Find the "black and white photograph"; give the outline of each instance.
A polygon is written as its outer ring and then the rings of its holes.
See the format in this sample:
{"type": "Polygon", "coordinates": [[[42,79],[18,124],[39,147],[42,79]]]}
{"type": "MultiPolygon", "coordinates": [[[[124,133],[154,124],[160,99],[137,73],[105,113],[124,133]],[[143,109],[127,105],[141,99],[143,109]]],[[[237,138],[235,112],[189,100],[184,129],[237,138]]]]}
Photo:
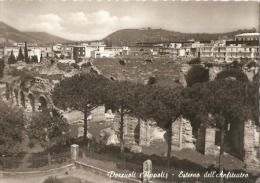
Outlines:
{"type": "Polygon", "coordinates": [[[0,183],[260,183],[259,145],[260,141],[259,116],[259,1],[221,1],[117,0],[1,0],[0,5],[0,183]]]}

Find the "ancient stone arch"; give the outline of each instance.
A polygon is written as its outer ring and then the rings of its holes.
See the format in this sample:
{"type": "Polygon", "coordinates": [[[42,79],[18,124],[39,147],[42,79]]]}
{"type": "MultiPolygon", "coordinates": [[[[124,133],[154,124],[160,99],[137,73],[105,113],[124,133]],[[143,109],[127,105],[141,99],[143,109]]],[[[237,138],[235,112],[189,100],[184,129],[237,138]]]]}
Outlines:
{"type": "Polygon", "coordinates": [[[44,110],[48,108],[48,104],[47,100],[45,96],[40,95],[38,100],[39,104],[39,106],[38,110],[44,110]]]}

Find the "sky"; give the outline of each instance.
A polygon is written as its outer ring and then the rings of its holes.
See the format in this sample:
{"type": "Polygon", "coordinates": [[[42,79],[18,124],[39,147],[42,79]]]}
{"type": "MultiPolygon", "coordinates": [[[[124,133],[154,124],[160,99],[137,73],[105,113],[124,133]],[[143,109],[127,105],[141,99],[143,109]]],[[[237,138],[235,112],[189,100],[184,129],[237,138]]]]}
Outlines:
{"type": "Polygon", "coordinates": [[[181,2],[165,1],[125,1],[121,0],[117,1],[114,0],[110,1],[105,0],[101,1],[96,0],[88,1],[64,1],[40,0],[38,1],[4,1],[0,2],[0,20],[21,31],[34,31],[45,32],[71,40],[93,40],[102,39],[117,30],[137,28],[139,29],[149,27],[154,28],[158,28],[187,33],[216,33],[232,31],[240,29],[257,28],[259,23],[259,7],[258,2],[219,2],[205,2],[185,1],[181,2]]]}

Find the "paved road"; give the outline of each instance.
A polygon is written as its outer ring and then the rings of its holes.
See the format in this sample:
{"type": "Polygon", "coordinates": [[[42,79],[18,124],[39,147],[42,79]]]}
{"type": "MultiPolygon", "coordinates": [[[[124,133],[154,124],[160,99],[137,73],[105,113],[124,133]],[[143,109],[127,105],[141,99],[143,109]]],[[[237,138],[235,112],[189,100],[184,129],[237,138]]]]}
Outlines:
{"type": "Polygon", "coordinates": [[[44,176],[30,177],[15,179],[16,178],[8,179],[4,178],[0,178],[0,183],[41,183],[50,176],[55,176],[60,179],[64,179],[64,183],[77,183],[80,181],[82,183],[121,183],[123,182],[114,180],[101,176],[95,174],[95,173],[85,171],[83,170],[77,169],[74,171],[70,171],[68,175],[65,175],[65,173],[51,174],[53,175],[44,176]],[[67,182],[68,180],[73,180],[71,181],[67,182]],[[66,179],[67,177],[67,181],[65,181],[66,179]],[[74,181],[73,179],[74,177],[74,181]]]}

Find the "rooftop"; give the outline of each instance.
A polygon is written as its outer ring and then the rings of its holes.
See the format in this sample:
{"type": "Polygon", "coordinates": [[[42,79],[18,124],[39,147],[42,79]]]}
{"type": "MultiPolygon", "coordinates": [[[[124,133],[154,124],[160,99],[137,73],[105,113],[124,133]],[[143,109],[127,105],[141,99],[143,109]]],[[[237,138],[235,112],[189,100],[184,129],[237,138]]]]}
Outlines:
{"type": "Polygon", "coordinates": [[[240,34],[234,36],[239,37],[242,36],[240,37],[245,36],[259,36],[260,34],[260,33],[244,33],[240,34]]]}

